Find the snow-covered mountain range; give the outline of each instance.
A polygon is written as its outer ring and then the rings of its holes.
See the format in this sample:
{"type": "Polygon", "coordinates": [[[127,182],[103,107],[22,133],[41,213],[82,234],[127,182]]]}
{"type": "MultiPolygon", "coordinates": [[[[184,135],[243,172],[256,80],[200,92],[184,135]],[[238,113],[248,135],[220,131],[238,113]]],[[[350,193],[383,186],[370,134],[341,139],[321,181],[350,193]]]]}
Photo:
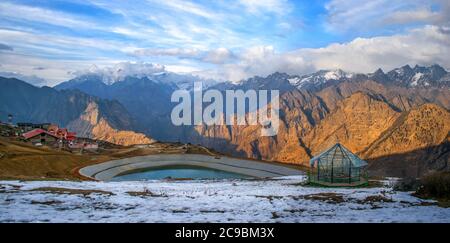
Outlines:
{"type": "Polygon", "coordinates": [[[285,86],[291,86],[300,89],[317,90],[336,83],[344,81],[372,80],[386,84],[390,84],[405,87],[450,87],[450,73],[440,66],[436,64],[428,67],[416,65],[413,69],[408,65],[394,69],[386,73],[381,69],[376,70],[375,72],[366,74],[347,72],[341,69],[329,70],[320,70],[316,72],[304,75],[291,75],[277,72],[265,77],[256,76],[239,82],[235,82],[227,81],[223,82],[215,80],[203,78],[192,74],[180,74],[167,71],[164,66],[150,63],[139,63],[135,64],[127,63],[119,63],[112,67],[100,68],[94,65],[89,69],[82,72],[78,72],[75,78],[57,85],[56,88],[61,89],[65,89],[83,86],[94,86],[111,85],[131,79],[140,79],[157,84],[170,85],[176,88],[181,89],[192,90],[194,82],[201,81],[204,88],[215,87],[220,89],[233,88],[247,88],[251,87],[257,89],[282,87],[282,89],[290,89],[285,86]]]}
{"type": "Polygon", "coordinates": [[[366,74],[345,72],[345,71],[339,69],[333,70],[323,70],[310,74],[301,76],[295,75],[289,77],[288,81],[293,85],[300,89],[303,88],[320,88],[328,83],[339,81],[354,81],[371,79],[375,81],[382,82],[386,84],[390,84],[407,87],[446,87],[450,86],[450,73],[440,66],[436,64],[428,67],[416,65],[413,69],[408,65],[394,69],[386,73],[381,68],[372,73],[366,74]]]}
{"type": "Polygon", "coordinates": [[[202,81],[207,86],[214,85],[219,82],[213,80],[204,78],[190,74],[182,74],[171,72],[166,70],[165,66],[157,64],[147,63],[136,63],[122,62],[110,67],[100,68],[93,64],[89,69],[77,72],[75,72],[76,77],[68,81],[58,85],[59,87],[64,86],[64,87],[69,86],[78,85],[82,83],[96,81],[108,85],[112,85],[118,82],[121,82],[131,78],[144,79],[157,83],[172,85],[176,85],[178,88],[183,89],[192,90],[194,81],[202,81]]]}
{"type": "Polygon", "coordinates": [[[352,78],[354,74],[352,73],[348,73],[340,69],[335,69],[337,70],[321,70],[317,72],[311,74],[300,76],[293,76],[288,79],[290,83],[298,88],[303,88],[320,86],[325,84],[330,81],[336,80],[340,80],[352,78]]]}

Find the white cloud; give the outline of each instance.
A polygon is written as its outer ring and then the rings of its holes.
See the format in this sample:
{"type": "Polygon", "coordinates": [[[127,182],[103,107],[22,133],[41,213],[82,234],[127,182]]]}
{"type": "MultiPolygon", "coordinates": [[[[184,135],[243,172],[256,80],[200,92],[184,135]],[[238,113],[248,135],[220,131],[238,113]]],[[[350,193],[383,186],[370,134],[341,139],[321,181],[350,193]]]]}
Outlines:
{"type": "Polygon", "coordinates": [[[194,73],[202,77],[223,80],[237,81],[254,76],[265,76],[277,71],[291,73],[303,73],[311,71],[312,67],[307,63],[305,61],[303,56],[280,54],[276,53],[273,46],[255,46],[245,50],[236,57],[238,59],[237,63],[232,63],[221,65],[218,69],[201,71],[194,73]]]}
{"type": "Polygon", "coordinates": [[[76,37],[53,35],[55,34],[38,33],[16,30],[4,29],[0,28],[0,35],[5,42],[12,43],[16,43],[17,49],[20,47],[35,48],[39,49],[41,53],[62,54],[69,54],[78,55],[80,49],[86,51],[86,48],[90,48],[98,50],[114,50],[118,51],[127,46],[117,41],[108,41],[99,39],[76,37]]]}
{"type": "Polygon", "coordinates": [[[384,23],[389,24],[407,24],[413,22],[434,22],[438,19],[440,15],[436,12],[434,12],[429,8],[419,8],[419,9],[400,11],[391,14],[384,19],[384,23]]]}
{"type": "Polygon", "coordinates": [[[167,71],[179,74],[183,74],[194,73],[199,71],[200,70],[196,67],[181,65],[167,65],[165,66],[167,71]]]}
{"type": "Polygon", "coordinates": [[[132,54],[132,55],[139,56],[172,56],[182,58],[193,58],[197,57],[200,53],[201,52],[197,49],[193,48],[169,48],[165,49],[159,48],[151,48],[147,49],[141,49],[135,50],[132,54]]]}
{"type": "MultiPolygon", "coordinates": [[[[404,33],[388,36],[381,36],[369,38],[357,38],[345,43],[333,43],[322,48],[303,48],[283,53],[277,53],[272,46],[256,46],[247,49],[238,54],[238,61],[220,66],[217,70],[210,69],[199,72],[200,75],[236,81],[256,75],[264,76],[277,71],[293,74],[301,74],[322,69],[341,69],[354,72],[371,72],[379,68],[389,70],[407,64],[413,65],[417,64],[426,65],[437,63],[449,68],[450,58],[450,30],[448,26],[450,5],[449,1],[437,0],[433,2],[441,7],[436,10],[432,10],[431,3],[421,0],[404,1],[396,0],[377,0],[371,1],[349,0],[333,0],[326,5],[328,13],[327,28],[331,31],[343,32],[353,30],[369,29],[376,26],[400,24],[409,24],[417,22],[430,23],[430,25],[409,30],[404,33]]],[[[256,11],[258,3],[251,1],[247,1],[248,6],[256,11]]]]}
{"type": "Polygon", "coordinates": [[[203,61],[218,64],[222,64],[226,62],[231,60],[233,57],[233,53],[229,50],[226,48],[225,48],[221,47],[223,48],[218,48],[210,51],[206,53],[206,55],[203,59],[203,61]]]}
{"type": "Polygon", "coordinates": [[[387,70],[409,63],[412,64],[430,64],[437,63],[448,67],[450,60],[450,34],[449,29],[436,26],[425,26],[427,27],[412,30],[405,34],[370,38],[357,38],[350,42],[342,44],[333,44],[324,48],[312,49],[303,49],[295,51],[290,55],[297,55],[305,57],[306,61],[312,63],[316,69],[322,69],[339,68],[350,71],[361,72],[371,72],[380,67],[387,70]]]}
{"type": "Polygon", "coordinates": [[[239,3],[249,12],[256,15],[262,15],[266,13],[274,13],[280,15],[284,15],[289,12],[290,12],[292,7],[291,6],[287,0],[240,0],[239,3]]]}
{"type": "MultiPolygon", "coordinates": [[[[84,59],[84,65],[78,65],[52,75],[60,65],[56,65],[54,69],[47,69],[44,77],[54,80],[68,76],[63,74],[94,63],[97,59],[108,59],[112,62],[122,59],[141,60],[164,63],[165,65],[175,67],[179,70],[197,70],[217,65],[228,64],[236,60],[235,51],[251,46],[264,44],[272,39],[271,35],[258,36],[260,19],[268,21],[286,21],[278,16],[272,19],[266,18],[266,14],[282,14],[290,11],[290,4],[286,1],[246,1],[242,3],[217,2],[205,4],[193,1],[125,1],[91,0],[84,2],[118,17],[99,21],[98,16],[94,16],[89,13],[77,14],[44,7],[37,3],[0,2],[0,17],[7,20],[0,28],[1,41],[8,45],[14,43],[14,51],[22,61],[27,56],[46,64],[54,64],[56,59],[72,60],[77,63],[84,59]],[[184,59],[177,63],[173,62],[174,58],[165,58],[166,56],[184,59]],[[61,31],[60,27],[69,28],[74,31],[61,31]],[[147,59],[141,58],[146,56],[160,57],[147,59]],[[131,52],[136,59],[129,57],[131,52]],[[181,61],[193,61],[187,64],[181,61]],[[249,27],[244,32],[243,26],[249,27]]],[[[20,68],[15,65],[14,70],[23,70],[28,73],[33,72],[28,68],[20,68]]],[[[279,26],[287,27],[287,23],[279,26]]],[[[0,54],[7,52],[3,49],[0,54]]]]}
{"type": "MultiPolygon", "coordinates": [[[[293,5],[285,0],[241,0],[235,3],[221,2],[203,5],[192,1],[155,1],[151,0],[135,2],[124,1],[90,0],[92,4],[123,17],[107,26],[98,25],[85,15],[73,15],[63,12],[5,2],[0,2],[0,16],[14,20],[43,23],[72,28],[81,32],[95,29],[124,36],[116,39],[99,35],[91,38],[57,32],[48,32],[37,29],[0,27],[1,40],[8,46],[14,45],[14,52],[0,44],[0,71],[20,72],[29,75],[41,76],[51,83],[66,80],[72,76],[67,71],[87,69],[93,62],[101,67],[130,59],[164,63],[163,69],[179,72],[194,72],[205,76],[236,81],[256,75],[264,76],[277,71],[295,74],[301,74],[319,69],[341,69],[357,72],[370,72],[378,68],[388,69],[407,64],[430,64],[435,62],[448,67],[449,63],[450,2],[446,0],[413,0],[409,1],[391,0],[332,0],[326,5],[327,15],[326,27],[328,31],[350,33],[357,37],[360,30],[372,35],[380,33],[372,29],[389,25],[407,26],[396,34],[367,38],[356,38],[347,42],[330,44],[321,48],[302,48],[283,53],[277,52],[274,45],[279,44],[270,30],[265,32],[265,24],[273,24],[279,31],[292,32],[297,22],[291,21],[293,5]],[[406,30],[420,23],[429,25],[406,30]],[[45,67],[45,71],[36,69],[37,65],[45,67]],[[216,11],[217,6],[222,7],[216,11]]],[[[124,64],[125,73],[146,73],[161,70],[154,67],[128,67],[124,64]]]]}
{"type": "Polygon", "coordinates": [[[84,28],[95,29],[95,25],[88,21],[80,19],[78,17],[68,14],[43,8],[27,6],[18,4],[14,4],[6,2],[0,2],[0,12],[2,16],[7,17],[11,19],[19,19],[23,20],[43,23],[71,28],[84,28]]]}
{"type": "Polygon", "coordinates": [[[139,77],[143,77],[162,72],[166,71],[165,66],[158,64],[139,62],[120,62],[110,66],[99,67],[94,64],[88,69],[78,71],[72,74],[77,75],[75,76],[86,74],[98,74],[102,76],[105,83],[111,83],[122,79],[128,76],[139,77]]]}
{"type": "Polygon", "coordinates": [[[46,80],[35,75],[30,75],[30,76],[15,72],[0,72],[0,76],[2,77],[11,78],[15,78],[29,83],[36,86],[41,86],[46,85],[46,80]]]}
{"type": "Polygon", "coordinates": [[[154,48],[131,50],[130,55],[138,57],[149,57],[168,56],[175,57],[181,59],[191,59],[204,62],[218,64],[222,64],[229,61],[233,58],[233,53],[226,48],[221,47],[216,49],[208,50],[201,50],[194,48],[154,48]]]}
{"type": "Polygon", "coordinates": [[[371,1],[355,0],[333,0],[326,4],[327,16],[327,20],[326,27],[329,31],[338,32],[355,31],[359,32],[364,31],[372,31],[377,28],[392,25],[417,23],[418,22],[428,24],[438,25],[449,24],[449,18],[450,2],[447,0],[433,0],[429,1],[421,0],[412,0],[408,1],[400,0],[375,0],[371,1]],[[433,8],[433,6],[439,6],[439,8],[433,8]]]}
{"type": "Polygon", "coordinates": [[[172,0],[170,1],[152,1],[150,2],[155,2],[157,4],[161,4],[171,8],[177,11],[184,12],[202,17],[209,19],[214,19],[219,18],[213,12],[207,9],[206,9],[199,5],[192,2],[181,0],[172,0]]]}
{"type": "MultiPolygon", "coordinates": [[[[216,63],[215,68],[208,69],[202,68],[194,63],[180,61],[179,64],[170,64],[166,67],[162,65],[133,63],[121,63],[114,66],[119,61],[107,60],[94,60],[90,63],[102,64],[102,66],[113,66],[109,68],[99,68],[112,77],[122,77],[128,75],[145,75],[166,70],[176,72],[190,72],[205,78],[236,81],[254,76],[265,76],[277,71],[292,74],[303,74],[322,69],[341,69],[354,72],[371,72],[379,68],[389,70],[407,64],[413,65],[418,64],[423,65],[438,64],[450,69],[450,28],[430,25],[424,27],[411,30],[404,34],[399,34],[391,36],[382,36],[370,38],[357,38],[349,42],[331,44],[322,48],[302,48],[288,52],[278,53],[273,46],[256,46],[233,53],[227,49],[223,48],[202,51],[191,49],[162,49],[140,50],[142,55],[160,55],[183,56],[187,58],[207,62],[216,63]]],[[[0,69],[5,71],[10,70],[30,75],[40,75],[39,71],[34,68],[43,64],[47,64],[44,78],[48,78],[52,83],[65,80],[74,74],[67,75],[63,70],[76,70],[87,69],[87,63],[83,61],[76,62],[72,61],[45,61],[35,58],[17,55],[2,53],[1,57],[5,64],[0,69]]]]}
{"type": "Polygon", "coordinates": [[[155,34],[154,31],[148,28],[142,28],[142,26],[134,26],[130,27],[115,27],[111,29],[111,32],[134,38],[141,39],[145,39],[149,38],[153,35],[155,34]]]}
{"type": "Polygon", "coordinates": [[[83,70],[88,68],[93,62],[100,66],[109,66],[121,61],[119,60],[115,60],[95,58],[90,60],[90,63],[83,60],[54,59],[50,59],[15,53],[0,53],[0,59],[2,63],[0,67],[0,72],[15,73],[25,76],[35,76],[45,80],[45,85],[53,86],[63,81],[66,81],[75,75],[68,70],[83,70]],[[36,67],[41,67],[46,69],[44,70],[36,69],[36,67]]]}
{"type": "Polygon", "coordinates": [[[335,43],[322,48],[303,48],[284,53],[276,53],[272,46],[256,46],[245,51],[240,55],[237,63],[223,65],[216,70],[206,70],[196,73],[201,76],[238,81],[255,75],[264,76],[277,71],[292,74],[303,74],[322,69],[341,69],[353,72],[371,72],[379,68],[390,70],[406,64],[414,65],[418,64],[425,65],[438,64],[450,69],[450,28],[431,26],[414,29],[405,34],[368,38],[358,38],[343,44],[335,43]]]}

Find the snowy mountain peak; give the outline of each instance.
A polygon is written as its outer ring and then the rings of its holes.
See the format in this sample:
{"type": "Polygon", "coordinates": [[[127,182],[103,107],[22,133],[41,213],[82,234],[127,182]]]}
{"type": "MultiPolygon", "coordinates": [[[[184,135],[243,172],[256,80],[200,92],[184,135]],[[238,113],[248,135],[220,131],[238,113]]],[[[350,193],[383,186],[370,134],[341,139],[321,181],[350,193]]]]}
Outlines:
{"type": "MultiPolygon", "coordinates": [[[[412,68],[408,65],[396,68],[386,73],[380,68],[373,73],[365,74],[346,72],[340,69],[328,70],[322,70],[306,75],[289,75],[285,73],[277,72],[271,74],[264,78],[257,76],[237,82],[223,82],[233,85],[237,85],[244,86],[249,84],[253,87],[266,82],[268,80],[273,83],[271,86],[281,85],[283,87],[287,85],[294,86],[298,88],[308,88],[319,89],[331,84],[342,81],[358,81],[370,79],[377,82],[388,83],[402,86],[413,87],[419,87],[450,86],[450,74],[443,68],[436,64],[428,67],[416,65],[412,68]]],[[[117,82],[125,81],[131,78],[145,79],[150,82],[172,84],[181,89],[191,90],[195,81],[202,81],[205,88],[216,85],[220,81],[202,78],[198,76],[190,74],[179,74],[166,71],[163,65],[147,63],[135,63],[126,62],[119,63],[111,67],[100,68],[94,64],[86,71],[77,76],[71,82],[82,83],[88,81],[93,81],[100,82],[111,85],[117,82]]]]}
{"type": "Polygon", "coordinates": [[[300,76],[295,76],[288,79],[290,83],[298,88],[302,88],[306,86],[319,86],[324,84],[328,82],[328,81],[339,80],[347,79],[353,77],[353,73],[348,73],[340,69],[335,69],[337,70],[321,70],[317,72],[299,77],[300,76]]]}
{"type": "Polygon", "coordinates": [[[299,77],[295,76],[296,77],[289,78],[288,80],[290,84],[294,85],[298,84],[301,79],[299,77]]]}
{"type": "Polygon", "coordinates": [[[317,89],[336,82],[337,81],[363,81],[369,79],[377,82],[394,84],[395,85],[410,87],[446,87],[450,86],[450,74],[445,69],[435,63],[434,65],[426,66],[415,65],[413,69],[410,65],[405,65],[399,68],[396,68],[386,73],[379,67],[374,73],[365,74],[349,73],[339,69],[333,70],[321,70],[311,74],[300,76],[295,75],[288,78],[290,84],[298,88],[310,88],[317,89]]]}
{"type": "Polygon", "coordinates": [[[385,74],[383,70],[380,68],[379,68],[372,74],[375,75],[385,74]]]}
{"type": "Polygon", "coordinates": [[[100,68],[93,64],[89,69],[74,73],[76,77],[68,82],[75,83],[96,82],[101,82],[107,85],[112,85],[118,82],[122,82],[135,79],[141,79],[147,82],[161,83],[173,85],[177,86],[180,89],[184,89],[191,90],[195,81],[202,81],[205,88],[217,83],[217,81],[203,78],[190,74],[179,74],[166,71],[165,66],[157,64],[138,62],[140,63],[122,62],[110,67],[106,67],[100,68]]]}
{"type": "MultiPolygon", "coordinates": [[[[419,73],[421,72],[417,73],[412,77],[411,84],[409,85],[413,86],[417,86],[418,85],[418,81],[420,80],[423,75],[423,73],[419,73]]],[[[428,82],[427,85],[429,85],[428,82]]]]}
{"type": "Polygon", "coordinates": [[[327,80],[338,80],[342,78],[348,77],[348,74],[341,70],[342,69],[338,69],[336,70],[328,71],[322,76],[327,80]]]}
{"type": "Polygon", "coordinates": [[[77,78],[85,76],[91,77],[96,76],[101,79],[102,82],[109,85],[114,84],[112,83],[123,81],[127,77],[131,77],[142,78],[163,73],[165,72],[165,68],[163,65],[148,63],[144,63],[140,62],[136,63],[126,62],[122,62],[110,67],[99,68],[96,64],[92,65],[89,69],[75,73],[77,76],[77,78]]]}
{"type": "Polygon", "coordinates": [[[448,85],[450,78],[448,73],[440,66],[436,64],[428,67],[416,65],[412,68],[408,65],[393,70],[387,73],[390,81],[397,84],[407,86],[413,87],[422,86],[422,87],[435,86],[448,85]]]}
{"type": "Polygon", "coordinates": [[[99,72],[100,69],[99,69],[97,65],[93,64],[92,64],[88,70],[89,73],[95,73],[99,72]]]}

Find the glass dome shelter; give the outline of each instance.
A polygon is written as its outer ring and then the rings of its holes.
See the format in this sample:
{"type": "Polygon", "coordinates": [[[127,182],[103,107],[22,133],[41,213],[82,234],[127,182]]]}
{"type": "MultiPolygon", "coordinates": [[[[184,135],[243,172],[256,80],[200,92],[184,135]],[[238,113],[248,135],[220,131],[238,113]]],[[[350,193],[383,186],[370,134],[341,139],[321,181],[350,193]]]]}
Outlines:
{"type": "Polygon", "coordinates": [[[367,166],[367,162],[361,159],[339,143],[338,143],[310,160],[310,168],[309,181],[311,184],[315,184],[327,186],[357,186],[366,185],[368,181],[366,168],[367,166]]]}

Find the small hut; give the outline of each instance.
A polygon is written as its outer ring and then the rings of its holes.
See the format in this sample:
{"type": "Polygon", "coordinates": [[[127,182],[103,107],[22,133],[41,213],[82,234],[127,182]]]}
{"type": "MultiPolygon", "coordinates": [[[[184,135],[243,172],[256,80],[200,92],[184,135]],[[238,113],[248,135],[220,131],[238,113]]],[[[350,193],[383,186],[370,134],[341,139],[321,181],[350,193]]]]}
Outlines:
{"type": "Polygon", "coordinates": [[[311,169],[309,177],[309,183],[327,186],[357,186],[366,185],[368,181],[366,168],[367,166],[367,162],[361,159],[339,143],[338,143],[310,160],[310,167],[311,169]]]}

